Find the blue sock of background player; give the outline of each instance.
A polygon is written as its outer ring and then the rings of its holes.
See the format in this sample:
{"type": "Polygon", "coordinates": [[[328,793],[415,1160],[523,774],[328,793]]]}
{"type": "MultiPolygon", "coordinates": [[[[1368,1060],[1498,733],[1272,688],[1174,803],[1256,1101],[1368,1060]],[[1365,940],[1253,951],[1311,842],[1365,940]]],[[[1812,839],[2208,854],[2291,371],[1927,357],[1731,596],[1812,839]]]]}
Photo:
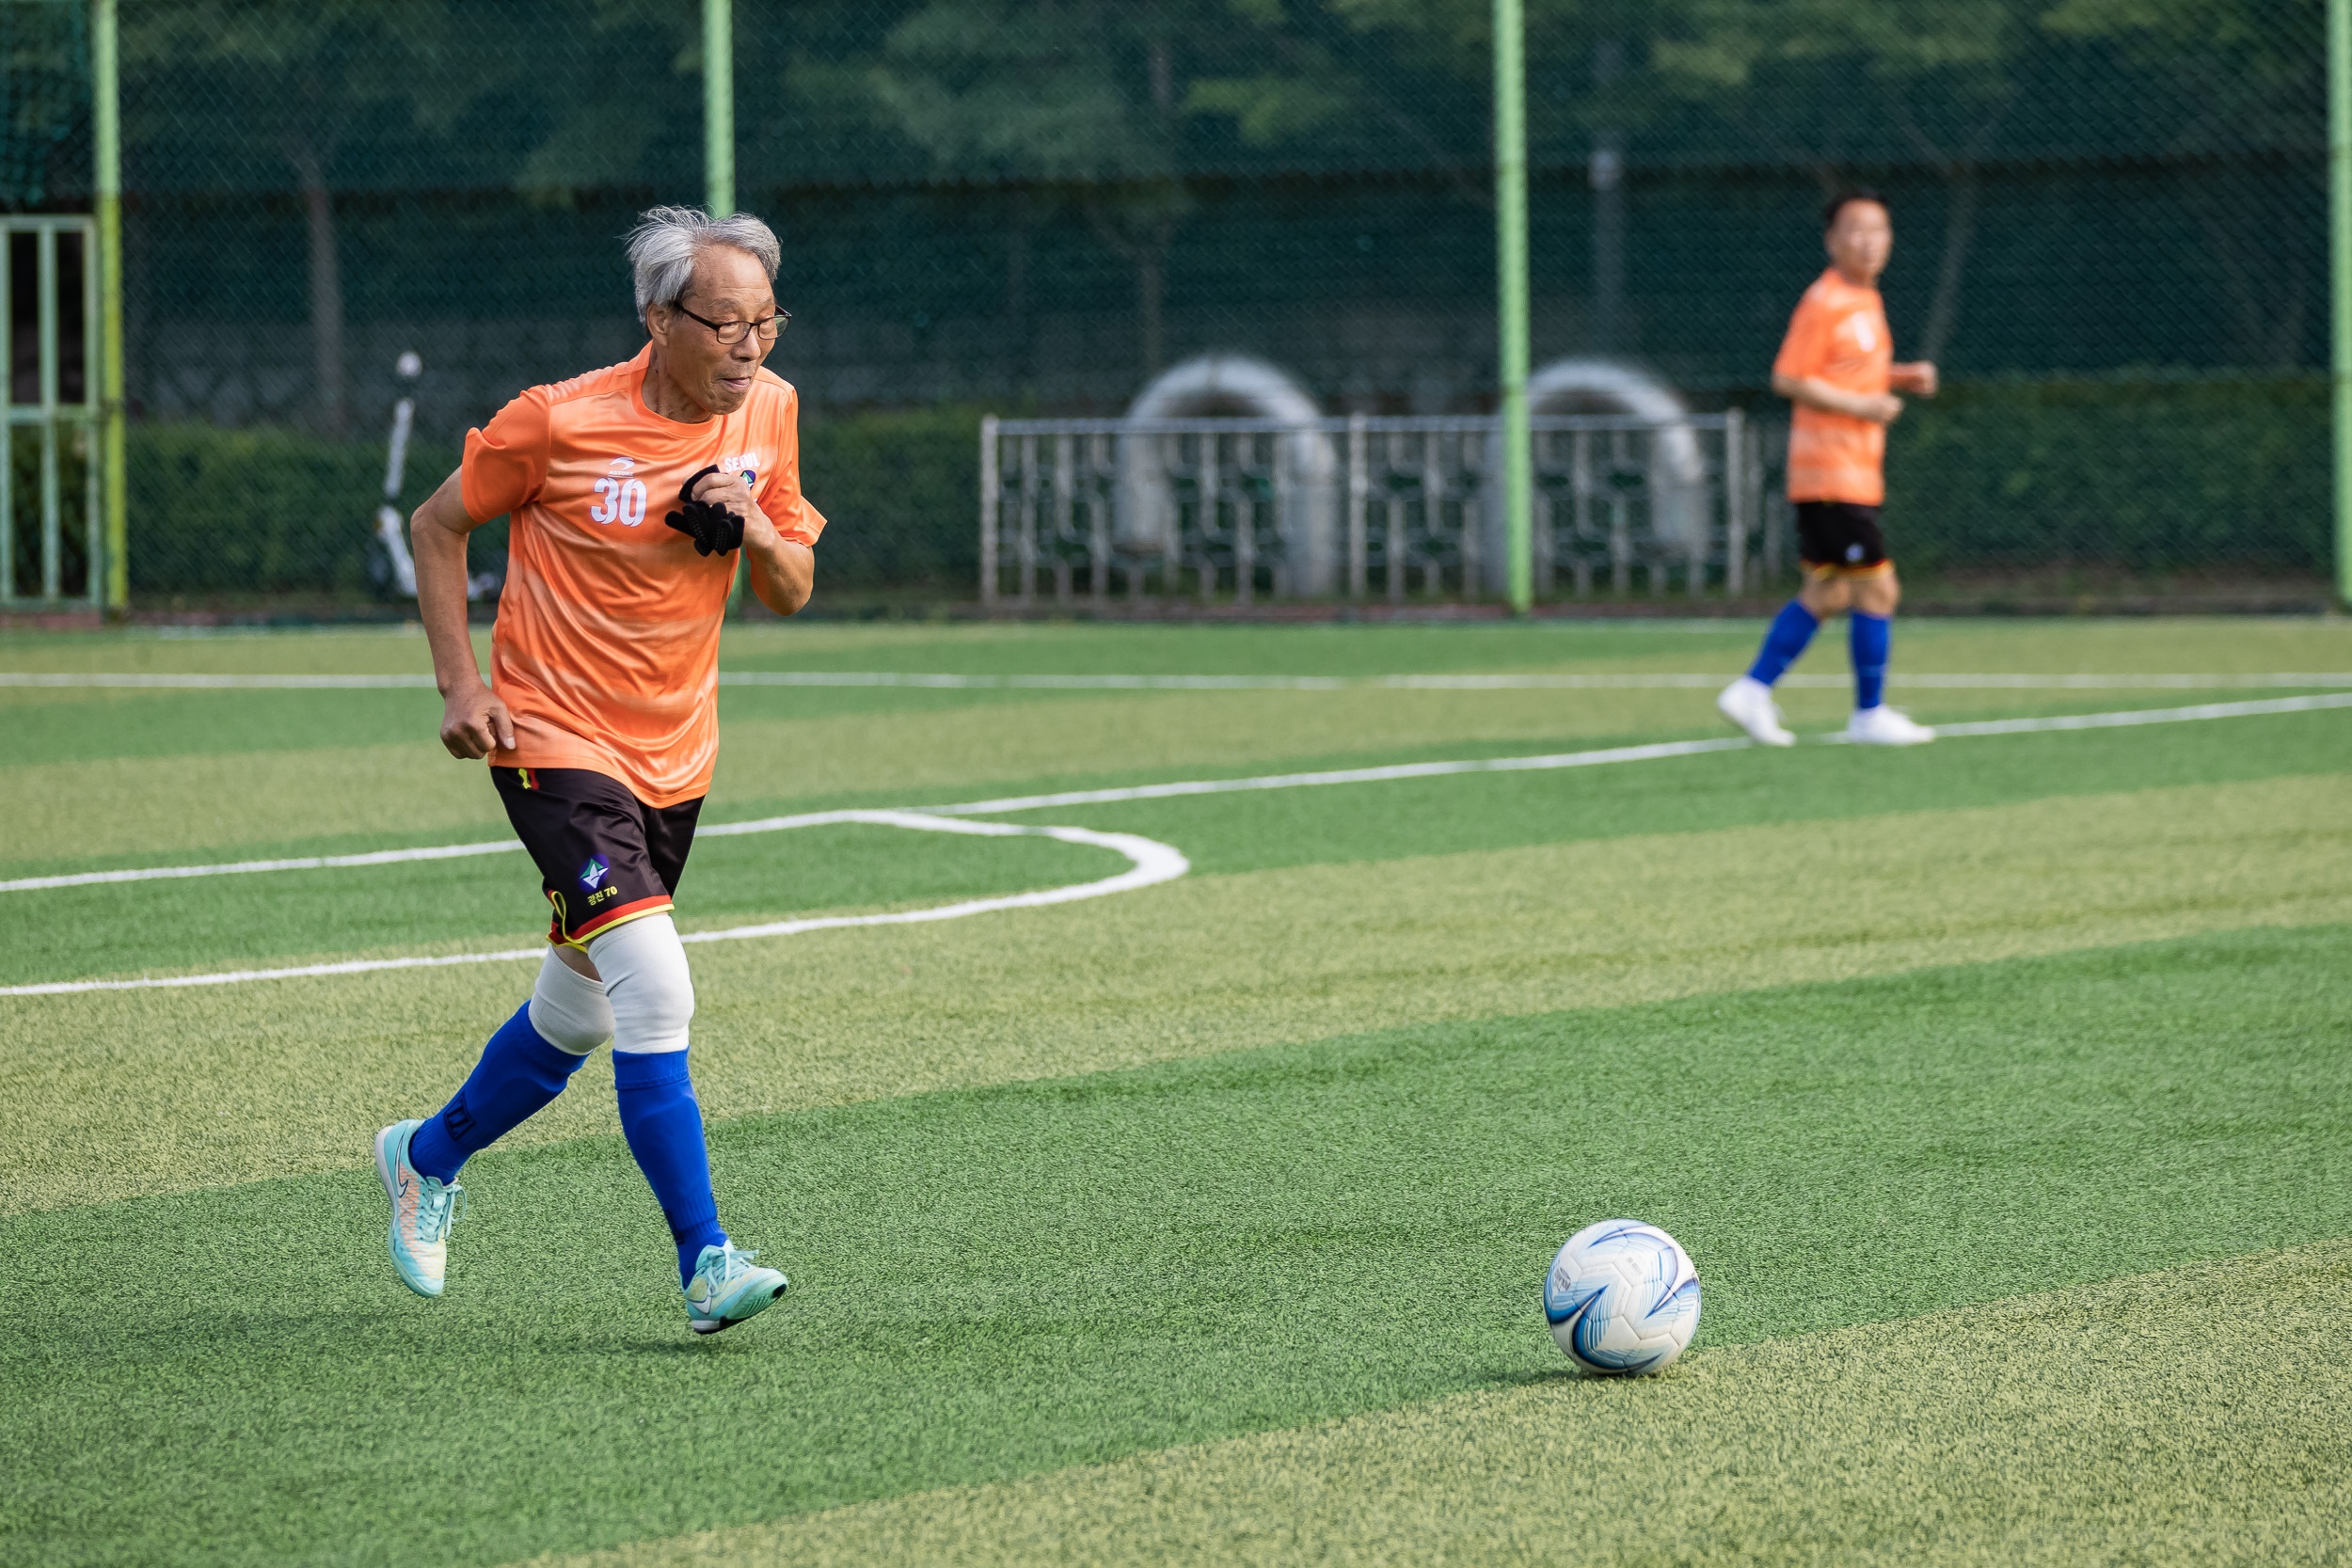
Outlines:
{"type": "Polygon", "coordinates": [[[1850,648],[1856,687],[1856,710],[1874,709],[1883,704],[1884,676],[1891,646],[1891,618],[1854,610],[1850,613],[1850,648]]]}
{"type": "Polygon", "coordinates": [[[1821,624],[1801,602],[1793,599],[1781,609],[1769,628],[1748,674],[1766,688],[1774,685],[1789,666],[1804,650],[1821,624]]]}

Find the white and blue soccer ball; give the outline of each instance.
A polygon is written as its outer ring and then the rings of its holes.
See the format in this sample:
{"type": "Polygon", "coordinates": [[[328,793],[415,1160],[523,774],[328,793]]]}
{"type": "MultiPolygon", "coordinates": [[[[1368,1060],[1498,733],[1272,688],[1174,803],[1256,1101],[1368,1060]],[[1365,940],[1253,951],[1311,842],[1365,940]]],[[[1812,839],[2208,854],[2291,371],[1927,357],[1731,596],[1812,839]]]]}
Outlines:
{"type": "Polygon", "coordinates": [[[1600,1222],[1580,1230],[1559,1250],[1547,1276],[1544,1294],[1545,1314],[1555,1340],[1581,1370],[1597,1377],[1658,1373],[1674,1361],[1692,1339],[1700,1318],[1701,1288],[1691,1259],[1669,1234],[1654,1227],[1622,1219],[1600,1222]]]}

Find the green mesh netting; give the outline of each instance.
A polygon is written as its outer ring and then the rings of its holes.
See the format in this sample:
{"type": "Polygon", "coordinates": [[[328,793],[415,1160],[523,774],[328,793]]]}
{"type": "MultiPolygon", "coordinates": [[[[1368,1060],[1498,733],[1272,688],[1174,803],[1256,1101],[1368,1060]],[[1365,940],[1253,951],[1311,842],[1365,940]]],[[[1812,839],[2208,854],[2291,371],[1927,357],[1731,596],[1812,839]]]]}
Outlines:
{"type": "MultiPolygon", "coordinates": [[[[1897,428],[1891,474],[1915,561],[1952,570],[2312,575],[2325,566],[2327,271],[2322,14],[2312,0],[1529,0],[1535,358],[1603,351],[1646,363],[1702,404],[1777,412],[1762,385],[1788,309],[1820,265],[1818,201],[1846,181],[1884,190],[1899,233],[1885,290],[1901,354],[1937,358],[1952,391],[1897,428]]],[[[739,195],[784,235],[792,326],[773,361],[806,397],[813,472],[858,505],[827,559],[834,581],[971,592],[977,414],[1118,412],[1157,369],[1206,349],[1248,350],[1288,368],[1333,412],[1445,412],[1490,407],[1495,378],[1487,0],[737,0],[739,195]]],[[[617,241],[642,205],[702,194],[698,14],[672,0],[142,0],[123,12],[129,379],[136,412],[134,582],[145,594],[361,590],[372,440],[405,390],[435,460],[516,388],[624,356],[638,344],[617,241]],[[315,505],[173,507],[169,476],[284,466],[262,488],[315,505]],[[221,431],[275,430],[278,458],[215,452],[221,431]],[[407,349],[427,366],[414,385],[391,370],[407,349]]],[[[78,7],[0,3],[10,21],[7,198],[13,206],[71,203],[81,39],[78,7]]]]}
{"type": "Polygon", "coordinates": [[[63,0],[0,0],[0,210],[33,212],[88,192],[88,162],[89,68],[87,12],[81,5],[63,0]]]}

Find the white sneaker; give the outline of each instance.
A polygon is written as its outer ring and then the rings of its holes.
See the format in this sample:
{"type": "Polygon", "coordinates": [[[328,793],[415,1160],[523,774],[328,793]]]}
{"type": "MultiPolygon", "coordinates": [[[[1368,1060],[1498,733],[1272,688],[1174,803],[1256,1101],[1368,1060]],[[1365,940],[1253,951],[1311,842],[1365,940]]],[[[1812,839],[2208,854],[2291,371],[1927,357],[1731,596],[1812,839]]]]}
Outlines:
{"type": "Polygon", "coordinates": [[[1752,676],[1742,675],[1718,695],[1717,705],[1722,714],[1760,744],[1780,747],[1793,746],[1796,736],[1784,725],[1770,688],[1752,676]]]}
{"type": "Polygon", "coordinates": [[[1904,746],[1929,743],[1936,738],[1935,731],[1912,720],[1900,711],[1883,705],[1853,711],[1845,734],[1848,742],[1866,745],[1904,746]]]}
{"type": "Polygon", "coordinates": [[[714,1334],[761,1312],[784,1295],[789,1283],[780,1271],[754,1266],[756,1251],[737,1250],[730,1243],[702,1248],[695,1270],[684,1291],[691,1329],[698,1334],[714,1334]]]}

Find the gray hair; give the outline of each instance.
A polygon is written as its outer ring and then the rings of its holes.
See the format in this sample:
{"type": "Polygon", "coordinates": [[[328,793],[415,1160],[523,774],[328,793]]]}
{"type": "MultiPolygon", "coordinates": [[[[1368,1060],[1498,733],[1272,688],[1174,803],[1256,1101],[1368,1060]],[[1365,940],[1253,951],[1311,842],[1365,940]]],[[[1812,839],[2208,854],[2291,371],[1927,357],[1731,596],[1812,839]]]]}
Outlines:
{"type": "Polygon", "coordinates": [[[677,304],[691,286],[696,260],[705,248],[720,245],[739,250],[758,261],[772,283],[780,266],[781,247],[777,237],[764,222],[745,213],[714,219],[701,207],[658,206],[645,211],[628,239],[628,253],[633,269],[636,308],[642,322],[651,304],[677,304]]]}

